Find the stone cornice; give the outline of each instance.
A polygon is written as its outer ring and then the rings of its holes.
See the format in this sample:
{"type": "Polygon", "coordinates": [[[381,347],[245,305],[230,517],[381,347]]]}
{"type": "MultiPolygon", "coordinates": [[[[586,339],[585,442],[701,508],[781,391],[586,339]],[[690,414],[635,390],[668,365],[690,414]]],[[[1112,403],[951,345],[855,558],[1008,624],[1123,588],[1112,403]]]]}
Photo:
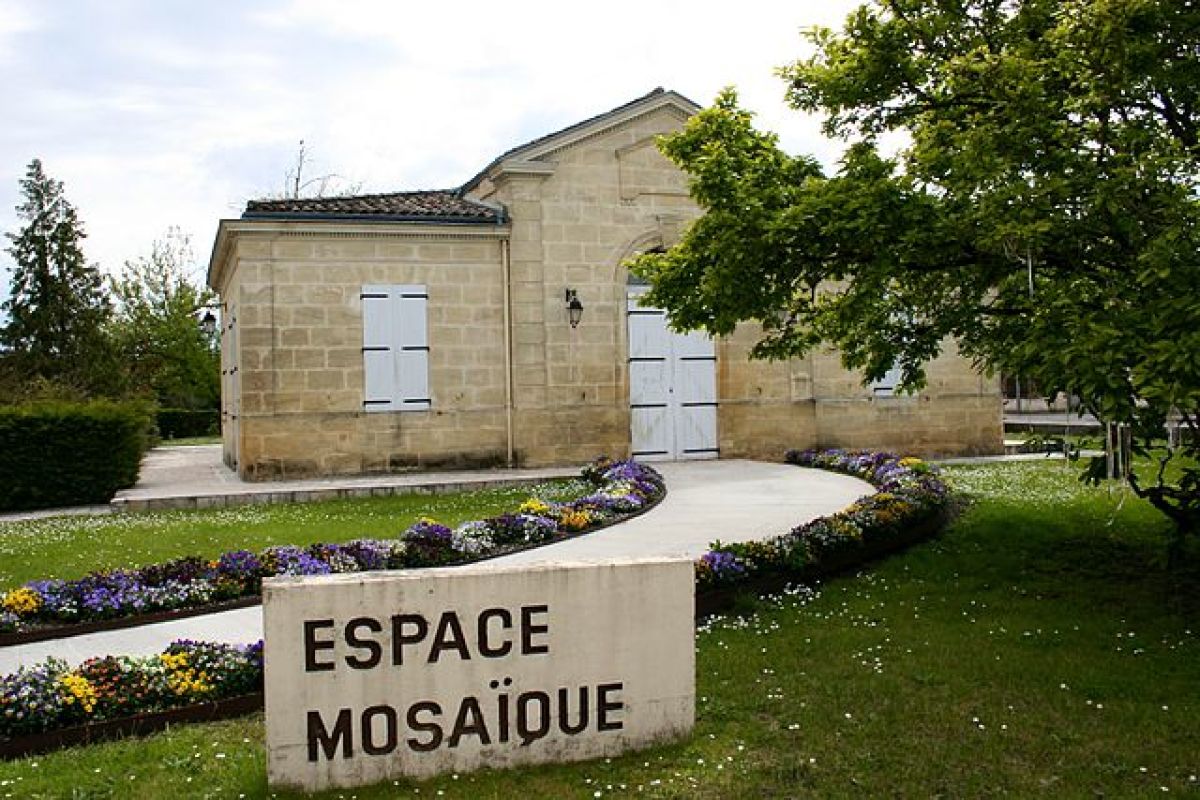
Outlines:
{"type": "Polygon", "coordinates": [[[288,221],[226,219],[220,222],[210,259],[207,277],[207,284],[217,291],[226,276],[235,244],[243,236],[257,238],[323,238],[344,240],[349,239],[415,239],[428,241],[503,240],[508,238],[511,229],[508,225],[455,223],[447,224],[388,221],[368,222],[288,221]]]}
{"type": "Polygon", "coordinates": [[[498,163],[490,177],[492,181],[498,183],[506,178],[515,177],[524,177],[547,178],[555,172],[557,164],[550,162],[509,159],[498,163]]]}

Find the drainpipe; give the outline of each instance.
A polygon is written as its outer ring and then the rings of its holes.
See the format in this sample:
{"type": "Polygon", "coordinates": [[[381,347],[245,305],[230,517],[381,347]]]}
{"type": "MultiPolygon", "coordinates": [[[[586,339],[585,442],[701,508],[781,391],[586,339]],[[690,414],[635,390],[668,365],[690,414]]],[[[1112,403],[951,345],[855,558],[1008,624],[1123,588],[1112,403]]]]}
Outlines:
{"type": "Polygon", "coordinates": [[[510,468],[514,466],[514,409],[513,405],[514,391],[514,377],[512,339],[512,329],[510,243],[508,238],[500,239],[502,267],[503,293],[503,316],[505,363],[505,405],[506,427],[506,454],[507,464],[510,468]]]}

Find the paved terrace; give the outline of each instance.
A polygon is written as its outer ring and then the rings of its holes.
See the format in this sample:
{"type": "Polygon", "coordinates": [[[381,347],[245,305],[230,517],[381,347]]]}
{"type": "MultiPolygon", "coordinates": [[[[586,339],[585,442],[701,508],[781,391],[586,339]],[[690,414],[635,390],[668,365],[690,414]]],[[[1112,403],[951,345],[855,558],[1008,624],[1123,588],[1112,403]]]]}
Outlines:
{"type": "MultiPolygon", "coordinates": [[[[578,538],[494,560],[488,563],[521,565],[562,561],[593,561],[627,557],[700,556],[712,540],[737,541],[756,539],[784,532],[805,521],[834,512],[874,490],[868,483],[845,475],[787,465],[745,461],[725,460],[657,464],[668,485],[668,496],[657,508],[632,520],[578,538]]],[[[254,502],[280,502],[289,497],[316,499],[310,492],[334,492],[327,496],[348,496],[340,492],[384,490],[437,491],[538,480],[565,474],[577,474],[577,470],[502,470],[445,474],[446,483],[430,483],[436,476],[427,473],[420,475],[295,482],[284,484],[243,484],[222,467],[210,448],[167,448],[150,454],[142,482],[124,495],[129,498],[173,497],[185,508],[188,499],[219,497],[243,499],[243,493],[255,493],[254,502]]],[[[177,637],[243,643],[262,638],[261,607],[253,607],[181,620],[0,649],[0,675],[55,655],[74,664],[97,655],[158,653],[177,637]]]]}

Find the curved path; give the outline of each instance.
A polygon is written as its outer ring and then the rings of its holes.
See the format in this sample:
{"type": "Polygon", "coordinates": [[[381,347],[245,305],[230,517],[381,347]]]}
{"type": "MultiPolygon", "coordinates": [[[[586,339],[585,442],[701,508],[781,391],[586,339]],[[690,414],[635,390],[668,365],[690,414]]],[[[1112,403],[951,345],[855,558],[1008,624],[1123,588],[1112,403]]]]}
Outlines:
{"type": "MultiPolygon", "coordinates": [[[[574,539],[492,560],[488,564],[521,565],[562,561],[592,561],[627,557],[698,556],[707,551],[709,543],[716,539],[729,542],[759,539],[782,533],[801,523],[840,510],[858,498],[874,491],[870,484],[856,478],[820,470],[751,461],[721,460],[655,464],[667,480],[668,496],[657,508],[628,522],[574,539]]],[[[254,607],[156,624],[16,646],[0,648],[0,676],[53,655],[74,664],[97,655],[141,655],[159,653],[173,640],[181,638],[244,643],[262,638],[261,607],[254,607]]]]}

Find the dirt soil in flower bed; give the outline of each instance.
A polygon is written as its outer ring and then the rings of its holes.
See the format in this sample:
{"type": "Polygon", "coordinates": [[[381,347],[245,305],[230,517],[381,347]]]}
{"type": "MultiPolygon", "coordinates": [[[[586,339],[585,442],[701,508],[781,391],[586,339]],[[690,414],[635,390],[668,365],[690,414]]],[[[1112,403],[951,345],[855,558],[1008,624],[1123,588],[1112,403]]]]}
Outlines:
{"type": "MultiPolygon", "coordinates": [[[[227,611],[261,604],[261,593],[199,606],[105,619],[55,625],[49,624],[21,631],[0,632],[0,647],[19,645],[127,628],[227,611]]],[[[584,530],[562,534],[551,540],[512,547],[475,559],[459,561],[440,566],[458,566],[480,563],[512,554],[540,548],[591,534],[641,515],[658,506],[667,495],[665,490],[635,512],[594,525],[584,530]]]]}

